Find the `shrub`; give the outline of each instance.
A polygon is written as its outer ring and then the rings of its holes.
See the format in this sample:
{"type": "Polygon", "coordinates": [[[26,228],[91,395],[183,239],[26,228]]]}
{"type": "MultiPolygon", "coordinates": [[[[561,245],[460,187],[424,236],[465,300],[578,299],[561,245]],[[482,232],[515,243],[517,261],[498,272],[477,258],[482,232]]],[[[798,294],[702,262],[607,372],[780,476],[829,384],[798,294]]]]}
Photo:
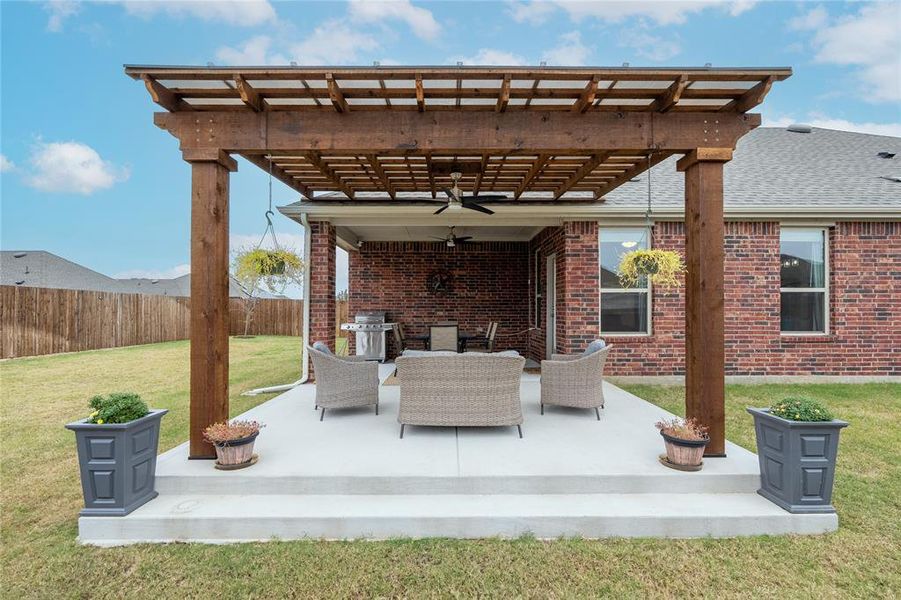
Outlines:
{"type": "Polygon", "coordinates": [[[626,287],[634,287],[642,276],[648,276],[651,282],[662,287],[675,287],[679,285],[677,275],[684,271],[685,267],[680,254],[674,251],[656,249],[634,250],[623,254],[617,270],[621,284],[626,287]]]}
{"type": "Polygon", "coordinates": [[[770,407],[770,413],[785,419],[795,421],[809,422],[830,421],[834,418],[832,414],[827,408],[817,401],[813,399],[804,397],[788,397],[770,407]]]}
{"type": "Polygon", "coordinates": [[[87,422],[98,424],[109,424],[126,423],[143,417],[149,413],[147,405],[136,393],[116,392],[106,396],[98,395],[90,399],[89,405],[93,410],[87,422]]]}
{"type": "Polygon", "coordinates": [[[245,438],[257,434],[263,425],[255,421],[247,421],[237,420],[230,423],[228,421],[215,423],[207,427],[204,431],[204,436],[207,441],[214,444],[224,444],[228,442],[245,438]]]}
{"type": "Polygon", "coordinates": [[[656,423],[656,427],[663,433],[674,438],[691,441],[698,441],[708,439],[708,427],[701,425],[695,418],[683,419],[677,417],[667,420],[663,420],[656,423]]]}

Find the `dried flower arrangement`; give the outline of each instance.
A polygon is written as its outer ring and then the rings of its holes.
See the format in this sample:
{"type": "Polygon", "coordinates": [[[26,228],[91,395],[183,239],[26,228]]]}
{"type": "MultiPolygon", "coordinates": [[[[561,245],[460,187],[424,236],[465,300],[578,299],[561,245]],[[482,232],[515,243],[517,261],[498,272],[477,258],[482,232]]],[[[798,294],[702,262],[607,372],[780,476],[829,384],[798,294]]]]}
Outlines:
{"type": "Polygon", "coordinates": [[[701,425],[695,418],[684,419],[676,417],[672,419],[658,421],[655,425],[661,432],[668,436],[682,440],[693,441],[700,441],[708,439],[708,427],[701,425]]]}

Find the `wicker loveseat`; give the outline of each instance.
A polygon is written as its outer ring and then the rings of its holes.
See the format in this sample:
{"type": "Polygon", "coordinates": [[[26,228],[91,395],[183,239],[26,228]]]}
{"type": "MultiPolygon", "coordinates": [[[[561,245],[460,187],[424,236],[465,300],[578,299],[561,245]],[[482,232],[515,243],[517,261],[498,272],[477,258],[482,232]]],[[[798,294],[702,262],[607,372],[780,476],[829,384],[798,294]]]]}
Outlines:
{"type": "Polygon", "coordinates": [[[520,398],[520,380],[525,362],[524,358],[515,353],[473,353],[433,352],[407,352],[395,360],[400,390],[398,421],[401,425],[400,435],[402,439],[405,425],[436,426],[517,426],[521,438],[523,420],[520,398]]]}

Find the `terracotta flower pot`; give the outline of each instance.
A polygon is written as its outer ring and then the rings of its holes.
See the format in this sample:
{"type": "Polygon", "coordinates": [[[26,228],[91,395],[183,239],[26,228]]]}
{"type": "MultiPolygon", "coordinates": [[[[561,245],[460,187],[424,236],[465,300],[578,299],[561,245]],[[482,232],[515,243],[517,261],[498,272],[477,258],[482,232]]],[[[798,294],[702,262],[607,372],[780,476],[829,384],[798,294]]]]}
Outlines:
{"type": "Polygon", "coordinates": [[[709,441],[708,439],[700,440],[686,440],[670,436],[661,431],[661,436],[664,438],[667,457],[669,462],[676,465],[697,466],[701,464],[705,448],[709,441]]]}
{"type": "Polygon", "coordinates": [[[258,432],[250,436],[235,440],[214,444],[217,455],[217,463],[220,465],[241,465],[251,461],[253,455],[254,441],[259,434],[258,432]]]}

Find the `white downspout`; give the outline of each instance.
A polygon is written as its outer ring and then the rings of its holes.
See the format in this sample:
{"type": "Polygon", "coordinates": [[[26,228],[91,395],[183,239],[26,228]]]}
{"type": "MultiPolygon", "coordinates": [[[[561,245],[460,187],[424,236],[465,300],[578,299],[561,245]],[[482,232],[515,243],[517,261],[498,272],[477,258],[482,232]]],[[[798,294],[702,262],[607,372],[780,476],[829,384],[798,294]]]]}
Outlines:
{"type": "Polygon", "coordinates": [[[302,296],[303,310],[302,345],[302,367],[301,378],[293,383],[254,389],[246,391],[241,395],[250,396],[287,391],[308,381],[309,377],[309,360],[307,346],[310,328],[310,283],[311,279],[310,272],[311,265],[310,261],[311,247],[311,229],[306,213],[300,213],[300,219],[304,232],[304,237],[302,257],[304,267],[303,274],[302,296]]]}

